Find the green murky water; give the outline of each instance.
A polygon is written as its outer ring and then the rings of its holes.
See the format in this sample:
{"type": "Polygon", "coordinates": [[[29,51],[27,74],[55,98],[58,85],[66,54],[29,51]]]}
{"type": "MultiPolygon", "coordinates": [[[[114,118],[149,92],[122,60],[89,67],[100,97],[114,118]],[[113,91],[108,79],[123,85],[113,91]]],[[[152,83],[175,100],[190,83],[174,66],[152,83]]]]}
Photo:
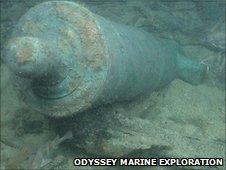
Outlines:
{"type": "MultiPolygon", "coordinates": [[[[225,83],[225,0],[199,1],[184,0],[180,1],[142,0],[94,0],[76,1],[95,13],[115,22],[126,25],[133,26],[151,33],[155,36],[176,41],[182,48],[184,55],[207,65],[207,73],[202,83],[198,85],[192,85],[177,78],[166,86],[156,91],[145,94],[131,101],[102,106],[76,115],[72,117],[56,119],[46,117],[28,106],[22,102],[22,97],[11,83],[10,72],[1,59],[1,169],[95,169],[96,167],[74,167],[73,162],[74,157],[120,157],[125,156],[136,157],[182,157],[223,158],[225,162],[225,83]]],[[[22,15],[32,7],[44,1],[28,0],[2,0],[1,5],[1,57],[5,57],[2,49],[9,38],[14,26],[22,15]]],[[[97,167],[103,169],[113,169],[108,167],[97,167]]],[[[225,169],[222,167],[215,167],[212,169],[225,169]]],[[[163,167],[153,167],[158,170],[163,167]]]]}

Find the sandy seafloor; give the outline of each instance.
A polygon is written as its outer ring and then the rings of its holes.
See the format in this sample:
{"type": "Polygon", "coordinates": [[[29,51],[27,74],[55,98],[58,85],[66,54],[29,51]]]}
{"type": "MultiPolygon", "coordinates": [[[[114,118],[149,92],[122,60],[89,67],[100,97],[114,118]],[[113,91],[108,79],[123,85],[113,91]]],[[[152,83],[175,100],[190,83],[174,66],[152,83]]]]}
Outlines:
{"type": "MultiPolygon", "coordinates": [[[[17,149],[1,143],[1,169],[9,168],[20,168],[31,169],[31,167],[41,168],[35,162],[31,163],[29,157],[35,154],[37,150],[51,142],[58,133],[58,129],[72,130],[74,132],[74,138],[71,143],[63,143],[52,150],[49,155],[43,154],[41,159],[51,162],[44,168],[59,169],[80,169],[73,166],[72,162],[74,157],[88,156],[92,155],[111,156],[126,155],[134,151],[139,156],[153,157],[158,156],[191,157],[212,157],[225,158],[225,146],[226,142],[225,135],[225,99],[224,76],[219,75],[219,69],[213,68],[212,61],[218,60],[219,56],[225,55],[211,48],[200,40],[203,35],[197,38],[196,27],[205,28],[211,32],[217,21],[213,19],[209,21],[210,28],[206,27],[207,23],[199,23],[204,20],[199,11],[194,11],[194,5],[192,1],[183,1],[185,4],[174,1],[167,3],[160,1],[153,2],[143,1],[134,1],[110,1],[104,3],[100,1],[96,1],[91,3],[83,2],[85,6],[102,16],[120,23],[140,27],[154,33],[158,36],[172,38],[181,44],[186,55],[200,61],[204,59],[209,59],[210,68],[202,84],[194,86],[177,79],[164,88],[141,97],[128,103],[120,103],[94,110],[77,116],[81,118],[75,119],[75,124],[71,123],[71,127],[66,127],[67,123],[58,123],[62,121],[53,122],[26,106],[19,98],[9,79],[9,72],[3,62],[1,65],[1,137],[16,144],[25,148],[32,148],[32,153],[17,149]],[[172,28],[179,17],[184,29],[180,27],[181,30],[176,31],[172,28]],[[170,9],[176,18],[169,22],[164,19],[170,9]],[[103,136],[106,132],[111,135],[109,137],[103,136]]],[[[31,7],[38,3],[38,1],[17,1],[11,1],[1,2],[1,43],[4,43],[13,27],[23,13],[31,7]]],[[[220,63],[215,63],[215,67],[221,67],[226,68],[220,63]]],[[[222,167],[214,167],[210,169],[225,169],[222,167]]],[[[101,169],[112,169],[110,168],[102,167],[101,169]]]]}

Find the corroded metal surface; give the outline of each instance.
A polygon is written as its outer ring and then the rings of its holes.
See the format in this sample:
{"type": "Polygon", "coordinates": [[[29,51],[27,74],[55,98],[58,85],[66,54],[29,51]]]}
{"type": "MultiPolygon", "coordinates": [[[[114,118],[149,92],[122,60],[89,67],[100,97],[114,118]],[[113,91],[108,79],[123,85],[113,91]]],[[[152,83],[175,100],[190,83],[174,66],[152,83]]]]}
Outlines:
{"type": "Polygon", "coordinates": [[[20,19],[12,34],[12,38],[7,44],[5,49],[6,55],[5,62],[13,72],[15,77],[14,82],[19,88],[24,97],[24,101],[30,105],[35,109],[49,116],[60,117],[72,115],[85,110],[93,106],[124,100],[128,100],[148,91],[154,90],[167,84],[174,79],[179,77],[191,83],[196,84],[200,82],[205,74],[205,66],[201,64],[193,62],[181,55],[178,45],[174,42],[167,40],[157,38],[144,31],[114,23],[94,14],[79,4],[63,1],[44,2],[32,8],[20,19]]]}

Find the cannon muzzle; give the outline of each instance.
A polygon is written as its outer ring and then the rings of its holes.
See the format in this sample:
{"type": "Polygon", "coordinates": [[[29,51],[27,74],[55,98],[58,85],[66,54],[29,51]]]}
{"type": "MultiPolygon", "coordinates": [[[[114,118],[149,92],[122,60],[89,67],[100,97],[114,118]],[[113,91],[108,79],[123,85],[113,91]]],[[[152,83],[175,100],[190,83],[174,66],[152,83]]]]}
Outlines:
{"type": "Polygon", "coordinates": [[[48,70],[48,57],[49,53],[46,48],[46,44],[39,39],[34,37],[18,37],[20,38],[15,38],[10,40],[10,41],[7,45],[7,50],[6,57],[7,55],[6,62],[7,64],[14,73],[18,76],[26,78],[32,79],[46,73],[48,70]]]}

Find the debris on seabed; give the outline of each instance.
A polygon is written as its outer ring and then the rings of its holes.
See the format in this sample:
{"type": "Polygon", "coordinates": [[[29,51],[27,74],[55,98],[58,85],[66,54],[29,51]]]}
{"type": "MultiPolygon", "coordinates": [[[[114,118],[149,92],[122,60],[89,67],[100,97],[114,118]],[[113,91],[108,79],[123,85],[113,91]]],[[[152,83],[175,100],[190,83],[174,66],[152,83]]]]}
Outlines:
{"type": "Polygon", "coordinates": [[[43,146],[37,148],[40,148],[36,150],[30,149],[32,148],[20,146],[11,141],[6,139],[7,138],[1,138],[1,142],[8,146],[19,150],[18,154],[17,154],[9,159],[6,163],[6,169],[14,169],[21,168],[21,164],[25,161],[26,161],[30,162],[28,163],[26,168],[33,169],[38,169],[43,168],[47,166],[57,166],[57,165],[62,163],[63,159],[62,160],[62,156],[59,155],[53,158],[51,158],[51,153],[55,150],[56,150],[59,145],[60,144],[65,141],[65,140],[70,139],[74,136],[73,135],[71,131],[68,131],[64,136],[60,138],[59,136],[55,137],[52,141],[47,142],[47,144],[43,146]],[[54,163],[53,165],[53,161],[58,163],[54,163]]]}

